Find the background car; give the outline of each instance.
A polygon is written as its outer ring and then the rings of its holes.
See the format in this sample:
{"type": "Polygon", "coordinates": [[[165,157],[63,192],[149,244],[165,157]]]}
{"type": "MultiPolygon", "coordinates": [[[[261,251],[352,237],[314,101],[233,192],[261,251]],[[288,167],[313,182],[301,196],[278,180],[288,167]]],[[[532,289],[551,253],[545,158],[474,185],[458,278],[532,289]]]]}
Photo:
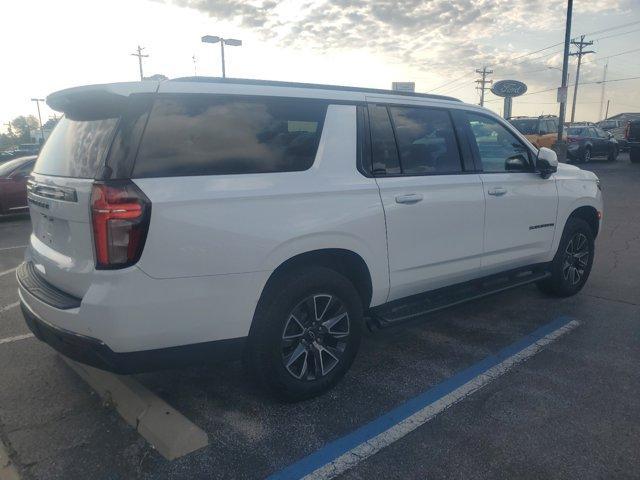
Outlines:
{"type": "Polygon", "coordinates": [[[35,163],[37,156],[27,156],[8,161],[0,166],[0,215],[4,215],[26,211],[28,209],[27,198],[27,181],[35,163]]]}
{"type": "Polygon", "coordinates": [[[603,130],[608,133],[612,134],[618,142],[619,147],[620,151],[624,151],[628,149],[627,142],[625,136],[625,129],[628,122],[624,120],[618,119],[609,119],[598,122],[596,125],[603,130]]]}
{"type": "Polygon", "coordinates": [[[0,164],[10,160],[22,157],[36,155],[38,154],[41,148],[41,144],[21,144],[13,149],[0,152],[0,164]]]}
{"type": "Polygon", "coordinates": [[[640,119],[628,122],[625,132],[625,138],[629,147],[630,155],[630,161],[633,163],[640,163],[640,119]]]}
{"type": "Polygon", "coordinates": [[[577,162],[588,162],[593,158],[605,158],[609,161],[616,161],[619,151],[619,146],[617,141],[614,137],[598,127],[588,125],[584,124],[570,124],[567,129],[568,159],[577,162]]]}
{"type": "Polygon", "coordinates": [[[508,121],[529,140],[532,144],[538,148],[544,147],[551,148],[557,139],[558,123],[558,117],[549,115],[550,116],[530,117],[512,117],[508,121]]]}

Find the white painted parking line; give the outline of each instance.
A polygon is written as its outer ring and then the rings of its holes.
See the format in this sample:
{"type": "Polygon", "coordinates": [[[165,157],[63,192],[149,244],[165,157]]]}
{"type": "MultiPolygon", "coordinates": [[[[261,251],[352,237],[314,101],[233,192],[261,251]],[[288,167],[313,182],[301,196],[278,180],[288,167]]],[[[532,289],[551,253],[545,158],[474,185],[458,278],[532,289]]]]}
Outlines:
{"type": "Polygon", "coordinates": [[[4,276],[5,275],[16,271],[18,267],[14,267],[14,268],[1,272],[0,271],[0,276],[4,276]]]}
{"type": "Polygon", "coordinates": [[[0,339],[0,344],[10,343],[13,342],[31,338],[35,336],[34,335],[30,333],[31,334],[25,334],[6,338],[0,339]]]}
{"type": "Polygon", "coordinates": [[[117,375],[75,362],[63,356],[64,361],[104,399],[111,403],[127,423],[133,427],[167,459],[172,460],[178,458],[208,445],[208,438],[206,433],[177,411],[138,382],[131,376],[117,375]]]}
{"type": "Polygon", "coordinates": [[[0,313],[7,311],[16,307],[19,305],[19,302],[14,302],[14,303],[6,305],[7,306],[0,307],[0,313]]]}
{"type": "Polygon", "coordinates": [[[0,439],[0,480],[20,480],[19,475],[14,465],[9,457],[7,450],[2,441],[0,439]]]}
{"type": "Polygon", "coordinates": [[[536,354],[544,347],[578,326],[578,322],[565,317],[561,317],[537,330],[514,344],[457,374],[351,433],[328,444],[324,447],[281,471],[270,476],[268,480],[301,479],[313,480],[332,479],[405,436],[430,420],[443,411],[472,394],[507,372],[513,367],[536,354]]]}
{"type": "Polygon", "coordinates": [[[20,246],[2,247],[1,246],[0,251],[10,250],[24,248],[28,245],[18,245],[20,246]]]}

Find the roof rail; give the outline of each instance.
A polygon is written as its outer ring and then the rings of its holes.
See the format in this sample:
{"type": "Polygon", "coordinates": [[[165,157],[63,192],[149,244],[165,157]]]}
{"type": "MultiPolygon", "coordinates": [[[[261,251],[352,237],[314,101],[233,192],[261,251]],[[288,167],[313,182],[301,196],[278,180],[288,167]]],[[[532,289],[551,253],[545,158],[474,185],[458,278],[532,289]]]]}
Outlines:
{"type": "Polygon", "coordinates": [[[380,89],[345,86],[305,83],[265,80],[213,77],[192,76],[188,77],[181,77],[168,80],[169,81],[215,83],[240,84],[251,85],[286,87],[307,88],[329,90],[358,92],[365,93],[386,94],[443,100],[461,102],[459,99],[447,96],[422,93],[408,92],[380,89]]]}

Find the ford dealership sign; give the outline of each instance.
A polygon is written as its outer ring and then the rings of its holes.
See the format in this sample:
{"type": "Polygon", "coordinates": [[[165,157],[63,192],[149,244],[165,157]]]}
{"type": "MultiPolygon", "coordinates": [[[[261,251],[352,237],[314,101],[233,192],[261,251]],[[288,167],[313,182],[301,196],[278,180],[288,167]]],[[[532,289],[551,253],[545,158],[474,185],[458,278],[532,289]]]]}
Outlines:
{"type": "Polygon", "coordinates": [[[491,88],[491,92],[496,95],[502,97],[514,97],[522,95],[527,91],[527,85],[519,81],[513,80],[502,80],[494,83],[491,88]]]}

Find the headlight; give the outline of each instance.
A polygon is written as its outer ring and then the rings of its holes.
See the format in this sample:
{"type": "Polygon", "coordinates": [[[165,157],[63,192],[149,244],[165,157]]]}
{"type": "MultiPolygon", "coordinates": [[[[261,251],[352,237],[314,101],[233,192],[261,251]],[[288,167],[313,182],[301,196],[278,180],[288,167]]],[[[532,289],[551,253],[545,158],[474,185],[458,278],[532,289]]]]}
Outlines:
{"type": "Polygon", "coordinates": [[[598,180],[597,178],[596,183],[598,190],[602,191],[601,183],[599,179],[598,180]]]}

